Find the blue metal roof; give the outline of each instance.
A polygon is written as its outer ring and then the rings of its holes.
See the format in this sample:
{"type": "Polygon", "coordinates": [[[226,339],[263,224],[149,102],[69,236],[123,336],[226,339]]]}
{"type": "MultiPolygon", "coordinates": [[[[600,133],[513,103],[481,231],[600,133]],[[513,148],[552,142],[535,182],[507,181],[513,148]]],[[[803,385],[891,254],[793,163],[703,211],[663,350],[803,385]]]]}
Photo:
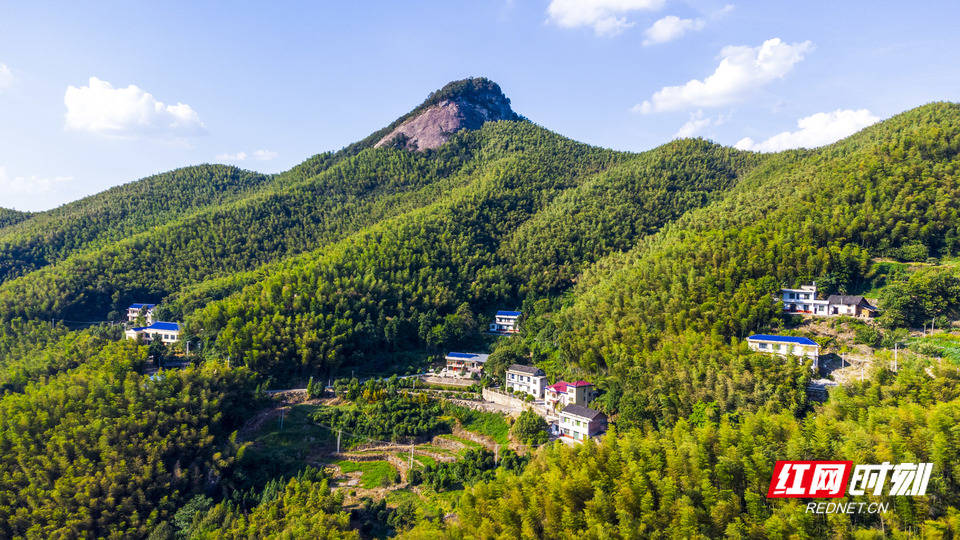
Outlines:
{"type": "Polygon", "coordinates": [[[490,354],[476,353],[451,352],[446,355],[445,359],[460,360],[471,360],[482,363],[486,362],[490,354]]]}
{"type": "Polygon", "coordinates": [[[749,337],[748,340],[769,341],[788,343],[793,343],[805,345],[815,345],[819,346],[816,342],[808,338],[802,337],[757,334],[749,337]]]}
{"type": "Polygon", "coordinates": [[[506,317],[518,317],[522,314],[521,313],[520,311],[498,311],[495,316],[506,317]]]}
{"type": "Polygon", "coordinates": [[[137,310],[145,308],[150,309],[156,306],[156,304],[139,303],[135,303],[131,305],[129,309],[137,309],[137,310]]]}
{"type": "Polygon", "coordinates": [[[171,331],[180,331],[179,323],[173,322],[166,322],[158,321],[146,327],[133,328],[134,331],[152,330],[171,331]]]}

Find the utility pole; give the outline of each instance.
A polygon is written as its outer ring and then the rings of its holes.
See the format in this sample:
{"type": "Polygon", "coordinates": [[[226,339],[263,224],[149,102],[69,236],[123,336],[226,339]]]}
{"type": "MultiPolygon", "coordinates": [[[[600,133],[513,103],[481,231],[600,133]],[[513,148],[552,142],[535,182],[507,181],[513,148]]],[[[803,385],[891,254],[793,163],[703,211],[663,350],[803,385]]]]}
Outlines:
{"type": "Polygon", "coordinates": [[[337,436],[337,454],[341,453],[340,452],[341,437],[342,429],[338,429],[337,436]]]}
{"type": "Polygon", "coordinates": [[[893,371],[896,372],[898,371],[898,346],[899,344],[898,341],[895,345],[894,356],[894,360],[893,371]]]}
{"type": "Polygon", "coordinates": [[[284,410],[282,407],[280,410],[280,424],[279,428],[281,432],[283,427],[284,410]]]}

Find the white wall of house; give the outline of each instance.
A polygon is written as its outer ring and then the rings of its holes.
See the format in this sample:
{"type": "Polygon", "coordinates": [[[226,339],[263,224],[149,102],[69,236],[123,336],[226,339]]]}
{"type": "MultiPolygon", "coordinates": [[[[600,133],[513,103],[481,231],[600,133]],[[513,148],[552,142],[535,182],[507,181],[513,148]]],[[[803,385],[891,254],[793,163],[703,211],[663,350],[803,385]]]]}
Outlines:
{"type": "Polygon", "coordinates": [[[523,392],[531,395],[537,399],[543,398],[546,385],[546,376],[533,375],[526,373],[508,370],[505,375],[505,386],[507,390],[523,392]]]}
{"type": "Polygon", "coordinates": [[[815,345],[811,345],[770,341],[749,340],[748,343],[749,348],[756,351],[785,356],[793,355],[798,357],[809,358],[813,361],[813,369],[818,369],[819,353],[819,346],[815,345]]]}
{"type": "Polygon", "coordinates": [[[145,341],[152,341],[159,338],[163,343],[176,343],[179,339],[179,331],[163,330],[145,330],[135,331],[131,329],[124,332],[126,339],[136,339],[141,335],[145,341]]]}

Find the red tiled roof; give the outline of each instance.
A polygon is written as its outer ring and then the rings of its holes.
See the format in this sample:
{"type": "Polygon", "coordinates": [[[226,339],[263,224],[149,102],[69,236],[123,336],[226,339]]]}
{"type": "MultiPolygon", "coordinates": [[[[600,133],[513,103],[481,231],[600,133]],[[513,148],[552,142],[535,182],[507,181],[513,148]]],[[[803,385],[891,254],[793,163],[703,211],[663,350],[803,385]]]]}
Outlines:
{"type": "Polygon", "coordinates": [[[567,385],[569,384],[563,381],[559,381],[553,385],[547,387],[547,389],[553,390],[560,393],[565,393],[567,390],[567,385]]]}
{"type": "Polygon", "coordinates": [[[563,393],[567,392],[568,387],[577,387],[592,386],[592,383],[583,380],[579,380],[575,382],[569,383],[561,380],[553,385],[547,387],[547,389],[553,390],[559,393],[563,393]]]}

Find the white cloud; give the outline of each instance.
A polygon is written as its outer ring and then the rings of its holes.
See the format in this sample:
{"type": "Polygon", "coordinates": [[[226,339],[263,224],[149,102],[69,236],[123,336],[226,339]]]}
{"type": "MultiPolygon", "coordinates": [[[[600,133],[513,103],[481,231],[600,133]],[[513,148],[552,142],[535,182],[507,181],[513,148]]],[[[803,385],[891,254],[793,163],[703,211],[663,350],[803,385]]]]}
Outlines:
{"type": "Polygon", "coordinates": [[[7,172],[6,167],[0,165],[0,192],[13,196],[38,195],[51,192],[60,185],[74,179],[70,176],[61,176],[50,178],[43,178],[35,176],[27,177],[22,176],[10,177],[7,172]]]}
{"type": "Polygon", "coordinates": [[[0,90],[3,90],[9,88],[13,85],[14,80],[14,76],[12,72],[6,64],[0,63],[0,90]]]}
{"type": "Polygon", "coordinates": [[[549,20],[560,27],[567,28],[573,28],[585,26],[592,27],[597,35],[606,36],[613,36],[636,24],[628,21],[625,15],[633,11],[646,10],[657,10],[663,7],[666,0],[551,0],[547,9],[549,20]]]}
{"type": "Polygon", "coordinates": [[[227,153],[218,154],[215,158],[216,161],[244,161],[249,156],[244,152],[238,152],[233,154],[227,153]]]}
{"type": "Polygon", "coordinates": [[[762,152],[774,152],[794,148],[812,148],[828,144],[848,136],[880,120],[867,109],[852,110],[848,109],[839,109],[832,112],[821,112],[797,120],[798,131],[788,131],[777,134],[757,144],[748,136],[735,143],[735,147],[742,150],[750,150],[762,152]]]}
{"type": "Polygon", "coordinates": [[[278,156],[278,152],[262,149],[249,153],[241,151],[236,153],[224,153],[216,156],[216,161],[225,161],[229,162],[244,161],[248,158],[259,161],[270,161],[278,156]]]}
{"type": "Polygon", "coordinates": [[[726,4],[721,9],[716,12],[716,16],[720,16],[728,14],[734,10],[736,5],[732,4],[726,4]]]}
{"type": "Polygon", "coordinates": [[[721,60],[715,72],[702,81],[696,79],[679,86],[667,86],[653,94],[651,98],[633,107],[634,111],[646,114],[654,112],[680,110],[691,107],[711,107],[725,105],[739,100],[759,87],[783,77],[814,48],[810,41],[788,44],[777,38],[772,38],[757,47],[739,46],[727,46],[721,52],[721,60]]]}
{"type": "Polygon", "coordinates": [[[688,121],[680,127],[674,136],[676,138],[685,138],[692,137],[702,132],[705,128],[713,126],[719,126],[723,124],[729,119],[729,115],[719,115],[716,117],[706,117],[701,109],[695,112],[690,114],[688,121]]]}
{"type": "Polygon", "coordinates": [[[253,152],[253,158],[257,160],[264,161],[268,161],[273,159],[278,156],[278,152],[267,150],[261,149],[253,152]]]}
{"type": "Polygon", "coordinates": [[[671,15],[662,18],[653,23],[644,33],[645,37],[643,44],[646,46],[656,44],[665,43],[680,38],[686,33],[692,31],[698,31],[704,28],[706,22],[702,19],[682,19],[676,16],[671,15]]]}
{"type": "Polygon", "coordinates": [[[131,138],[143,135],[161,137],[178,137],[203,134],[206,129],[195,110],[186,104],[167,105],[157,100],[154,96],[135,85],[130,85],[125,88],[115,88],[108,82],[91,76],[88,86],[68,86],[64,98],[67,111],[65,117],[67,129],[90,132],[115,137],[131,138]]]}

